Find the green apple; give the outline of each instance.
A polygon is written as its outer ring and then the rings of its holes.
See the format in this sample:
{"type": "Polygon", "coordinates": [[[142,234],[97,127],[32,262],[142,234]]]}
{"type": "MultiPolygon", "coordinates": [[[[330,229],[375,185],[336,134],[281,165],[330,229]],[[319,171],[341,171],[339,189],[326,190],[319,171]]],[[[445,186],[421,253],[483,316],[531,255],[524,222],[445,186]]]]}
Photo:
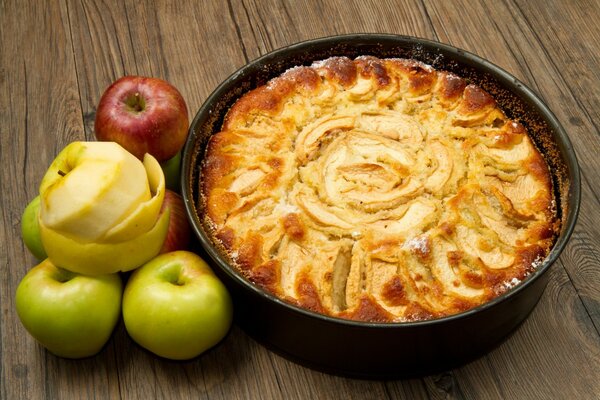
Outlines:
{"type": "Polygon", "coordinates": [[[168,189],[178,193],[180,192],[180,177],[181,155],[181,150],[175,156],[170,159],[166,161],[161,163],[164,175],[165,175],[166,187],[168,189]]]}
{"type": "Polygon", "coordinates": [[[39,260],[43,260],[48,257],[41,241],[39,225],[38,221],[40,208],[40,197],[36,196],[26,207],[22,215],[21,222],[21,230],[22,238],[26,246],[33,255],[39,260]]]}
{"type": "Polygon", "coordinates": [[[160,212],[165,192],[164,174],[157,160],[149,154],[145,155],[142,162],[115,142],[73,142],[63,149],[53,162],[44,176],[40,185],[41,205],[39,219],[40,234],[44,249],[53,263],[71,271],[92,275],[96,275],[130,270],[143,264],[158,254],[165,239],[168,228],[168,215],[160,212]]]}
{"type": "Polygon", "coordinates": [[[186,251],[176,251],[160,255],[133,272],[125,288],[122,311],[126,329],[131,338],[141,346],[158,355],[169,359],[182,360],[194,358],[221,341],[228,332],[232,322],[233,307],[229,293],[207,264],[196,254],[186,251]]]}
{"type": "Polygon", "coordinates": [[[118,274],[114,274],[91,277],[74,273],[57,267],[48,259],[30,270],[18,285],[16,293],[16,310],[23,325],[34,338],[55,355],[67,358],[81,358],[94,355],[100,351],[110,337],[119,318],[122,298],[122,281],[118,274]]]}

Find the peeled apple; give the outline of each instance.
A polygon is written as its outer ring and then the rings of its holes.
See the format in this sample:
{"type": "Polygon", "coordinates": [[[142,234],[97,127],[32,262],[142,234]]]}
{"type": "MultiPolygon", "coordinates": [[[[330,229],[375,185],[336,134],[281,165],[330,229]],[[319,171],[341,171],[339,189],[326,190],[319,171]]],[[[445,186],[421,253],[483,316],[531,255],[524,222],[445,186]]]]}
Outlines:
{"type": "Polygon", "coordinates": [[[131,270],[143,264],[158,254],[168,231],[169,214],[160,212],[165,192],[165,178],[160,165],[153,156],[146,154],[142,162],[115,142],[72,142],[60,152],[47,171],[40,184],[40,195],[41,203],[39,219],[40,236],[48,257],[54,264],[71,271],[91,275],[97,275],[131,270]]]}

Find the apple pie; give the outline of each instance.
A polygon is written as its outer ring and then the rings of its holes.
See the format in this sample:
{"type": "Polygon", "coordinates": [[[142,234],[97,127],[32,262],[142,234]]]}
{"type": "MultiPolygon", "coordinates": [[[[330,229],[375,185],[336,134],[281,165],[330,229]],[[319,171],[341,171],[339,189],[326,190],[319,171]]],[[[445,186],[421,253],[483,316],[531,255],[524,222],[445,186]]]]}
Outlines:
{"type": "Polygon", "coordinates": [[[289,70],[239,98],[227,113],[221,130],[210,138],[203,163],[200,187],[203,216],[214,240],[224,251],[232,264],[250,281],[286,301],[315,312],[347,319],[377,322],[398,322],[434,319],[472,309],[506,292],[535,270],[548,253],[560,227],[555,210],[551,176],[546,163],[522,124],[507,117],[488,92],[456,75],[412,59],[382,59],[364,55],[358,58],[334,57],[289,70]]]}

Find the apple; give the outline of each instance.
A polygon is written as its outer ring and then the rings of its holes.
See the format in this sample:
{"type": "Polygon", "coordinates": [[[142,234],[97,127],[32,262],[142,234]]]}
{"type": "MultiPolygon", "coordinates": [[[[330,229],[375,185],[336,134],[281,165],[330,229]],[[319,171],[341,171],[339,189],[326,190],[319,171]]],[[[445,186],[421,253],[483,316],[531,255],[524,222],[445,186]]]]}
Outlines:
{"type": "Polygon", "coordinates": [[[160,251],[161,254],[179,250],[186,250],[189,246],[191,234],[191,227],[187,217],[182,197],[178,194],[170,190],[166,190],[164,200],[161,211],[168,209],[170,210],[170,218],[167,236],[160,251]]]}
{"type": "Polygon", "coordinates": [[[164,162],[172,158],[181,150],[187,137],[189,121],[186,103],[178,90],[168,82],[157,78],[137,76],[125,76],[112,83],[102,95],[96,112],[95,123],[95,137],[101,141],[113,141],[118,143],[141,160],[146,152],[151,154],[160,162],[164,162]]]}
{"type": "Polygon", "coordinates": [[[41,202],[39,220],[40,235],[45,251],[53,263],[71,271],[91,275],[98,275],[130,270],[138,267],[158,254],[166,237],[170,213],[160,213],[165,191],[164,175],[158,161],[147,153],[142,162],[115,142],[73,142],[64,148],[55,159],[44,176],[40,185],[41,202]]]}
{"type": "Polygon", "coordinates": [[[55,266],[48,258],[30,270],[20,282],[16,291],[16,310],[23,325],[34,338],[55,355],[67,358],[80,358],[92,356],[99,352],[111,336],[120,315],[123,284],[118,274],[91,277],[74,273],[55,266]]]}
{"type": "MultiPolygon", "coordinates": [[[[40,185],[41,205],[40,217],[46,226],[55,230],[67,233],[84,241],[94,241],[106,235],[110,229],[131,214],[137,205],[146,202],[152,198],[147,176],[147,171],[143,163],[117,144],[112,142],[73,142],[64,148],[57,156],[43,177],[40,185]]],[[[154,207],[153,216],[147,223],[153,225],[161,205],[159,205],[154,207]]],[[[144,231],[148,227],[144,227],[139,230],[144,231]]]]}
{"type": "Polygon", "coordinates": [[[131,338],[141,346],[159,356],[170,359],[183,360],[194,358],[221,341],[230,329],[233,311],[230,295],[223,284],[205,262],[197,254],[187,251],[177,251],[160,255],[133,272],[126,285],[123,297],[122,314],[126,329],[131,338]]]}
{"type": "Polygon", "coordinates": [[[26,246],[33,255],[39,260],[43,260],[48,257],[41,241],[39,225],[38,221],[40,208],[40,197],[36,196],[25,208],[21,220],[21,230],[22,238],[26,246]]]}
{"type": "Polygon", "coordinates": [[[161,167],[165,176],[166,188],[172,190],[176,192],[180,192],[180,179],[181,157],[181,150],[175,156],[170,159],[166,161],[161,163],[161,167]]]}

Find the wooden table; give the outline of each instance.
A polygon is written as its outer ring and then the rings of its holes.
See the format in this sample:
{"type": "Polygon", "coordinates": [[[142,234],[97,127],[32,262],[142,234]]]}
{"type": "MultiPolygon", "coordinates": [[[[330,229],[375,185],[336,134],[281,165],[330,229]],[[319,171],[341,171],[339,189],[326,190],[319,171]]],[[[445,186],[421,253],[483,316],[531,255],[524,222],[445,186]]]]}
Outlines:
{"type": "Polygon", "coordinates": [[[600,4],[599,0],[415,1],[285,1],[277,0],[181,1],[171,2],[64,0],[42,2],[1,0],[0,5],[0,116],[1,214],[0,259],[3,268],[1,282],[1,399],[141,398],[280,399],[337,398],[341,399],[442,398],[499,399],[586,399],[600,398],[600,129],[600,4]],[[95,357],[77,361],[56,358],[36,343],[20,324],[15,311],[14,294],[19,281],[36,262],[20,240],[20,218],[24,207],[37,193],[39,182],[50,162],[65,145],[74,140],[94,140],[93,125],[99,96],[111,82],[128,73],[166,78],[182,91],[192,116],[213,89],[237,68],[269,51],[305,39],[352,32],[382,32],[411,35],[437,40],[474,52],[508,70],[538,93],[550,106],[571,137],[582,168],[582,204],[578,225],[566,250],[551,269],[549,285],[533,314],[509,339],[486,356],[460,368],[420,379],[385,381],[355,380],[316,372],[293,363],[263,348],[235,326],[220,346],[190,362],[171,362],[155,357],[131,342],[121,322],[105,349],[95,357]]]}

